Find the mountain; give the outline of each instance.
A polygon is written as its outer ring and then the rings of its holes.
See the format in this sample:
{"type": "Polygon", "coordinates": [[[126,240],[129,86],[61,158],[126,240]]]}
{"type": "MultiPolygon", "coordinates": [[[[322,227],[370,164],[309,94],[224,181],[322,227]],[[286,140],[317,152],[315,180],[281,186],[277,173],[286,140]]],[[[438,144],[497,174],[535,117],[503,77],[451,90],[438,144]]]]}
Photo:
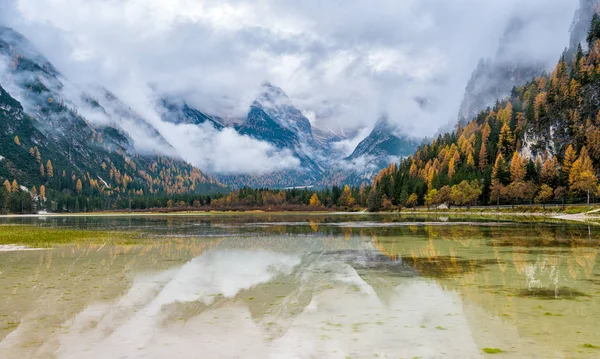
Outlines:
{"type": "Polygon", "coordinates": [[[323,177],[322,184],[329,186],[340,186],[346,184],[358,186],[364,183],[369,184],[374,176],[382,169],[386,167],[391,163],[396,163],[403,158],[413,153],[421,142],[404,135],[398,134],[398,130],[392,125],[386,117],[382,117],[377,122],[373,129],[366,138],[361,141],[351,155],[347,156],[334,167],[330,168],[323,177]]]}
{"type": "Polygon", "coordinates": [[[588,32],[593,15],[600,10],[600,0],[580,0],[580,4],[572,23],[570,31],[570,38],[569,51],[569,60],[575,52],[579,44],[586,44],[588,32]]]}
{"type": "Polygon", "coordinates": [[[391,125],[386,117],[382,117],[376,124],[374,128],[368,136],[362,141],[358,145],[352,154],[345,159],[351,161],[364,156],[371,156],[376,157],[381,160],[384,166],[392,162],[397,161],[399,157],[405,157],[413,153],[419,144],[416,140],[404,135],[397,135],[397,130],[391,125]]]}
{"type": "Polygon", "coordinates": [[[182,99],[170,97],[162,97],[157,102],[157,106],[162,118],[164,121],[176,124],[184,124],[201,125],[208,123],[216,129],[221,130],[225,127],[223,124],[223,120],[216,116],[212,116],[205,114],[198,110],[190,106],[182,99]]]}
{"type": "Polygon", "coordinates": [[[370,207],[375,210],[392,206],[414,205],[416,201],[435,205],[440,203],[471,204],[477,201],[483,204],[549,202],[584,202],[598,191],[600,160],[600,70],[600,16],[592,16],[592,25],[586,37],[588,51],[578,51],[572,61],[563,56],[551,73],[533,78],[469,122],[423,146],[398,166],[391,166],[378,174],[369,197],[370,207]]]}
{"type": "MultiPolygon", "coordinates": [[[[23,36],[8,28],[0,28],[0,67],[1,71],[0,84],[0,157],[0,182],[16,182],[28,190],[44,186],[48,200],[47,205],[57,210],[75,210],[75,203],[80,211],[86,208],[110,208],[110,202],[123,196],[146,194],[223,191],[224,187],[207,175],[181,160],[138,150],[138,146],[121,125],[130,125],[132,129],[161,139],[160,134],[127,106],[106,90],[96,90],[103,96],[92,96],[87,93],[74,91],[75,86],[62,76],[49,61],[39,54],[23,36]],[[93,114],[94,118],[86,118],[83,113],[93,114]],[[91,203],[90,198],[97,202],[91,203]]],[[[170,146],[162,138],[163,146],[170,146]]],[[[0,203],[1,210],[7,203],[0,203]]]]}
{"type": "MultiPolygon", "coordinates": [[[[24,113],[33,119],[33,127],[49,140],[57,144],[57,156],[61,149],[67,149],[65,159],[78,164],[80,172],[94,174],[88,170],[96,164],[97,156],[104,155],[97,147],[109,152],[117,151],[131,158],[151,158],[160,154],[173,159],[174,166],[185,165],[175,149],[161,134],[159,126],[138,113],[109,90],[100,86],[81,86],[66,78],[21,35],[3,27],[0,32],[0,53],[4,59],[5,69],[0,81],[7,94],[18,100],[24,113]],[[89,160],[85,165],[80,155],[89,160]],[[97,136],[101,144],[94,143],[97,136]]],[[[281,88],[265,82],[243,120],[232,123],[195,108],[180,97],[160,94],[158,89],[154,107],[161,120],[178,125],[211,126],[218,131],[229,127],[241,134],[269,144],[279,151],[286,151],[299,160],[300,165],[297,169],[280,171],[264,175],[215,175],[211,178],[206,175],[206,182],[217,180],[233,187],[291,187],[320,186],[331,183],[340,184],[344,181],[355,183],[369,182],[372,174],[406,152],[405,147],[414,146],[409,139],[396,136],[394,131],[381,120],[373,131],[348,158],[338,143],[349,140],[348,136],[325,129],[315,128],[281,88]]],[[[109,184],[105,173],[100,177],[109,184]]],[[[150,191],[158,191],[154,183],[150,191]]],[[[189,186],[195,190],[198,186],[189,186]]]]}
{"type": "Polygon", "coordinates": [[[300,161],[302,167],[308,175],[316,177],[324,170],[315,158],[323,149],[314,138],[310,121],[294,106],[289,98],[281,88],[265,83],[259,96],[251,105],[246,121],[236,127],[237,132],[272,144],[279,149],[289,149],[300,161]]]}
{"type": "Polygon", "coordinates": [[[525,25],[524,21],[519,18],[514,18],[508,25],[500,42],[496,55],[494,59],[481,59],[473,73],[466,87],[465,92],[459,111],[459,123],[464,124],[474,117],[481,111],[494,104],[496,100],[507,96],[513,87],[521,86],[533,77],[541,75],[547,69],[544,63],[532,62],[525,58],[516,55],[510,50],[510,46],[521,34],[525,25]]]}
{"type": "MultiPolygon", "coordinates": [[[[513,87],[518,87],[523,85],[532,78],[542,75],[548,68],[547,64],[532,61],[512,51],[511,46],[521,35],[526,25],[525,21],[516,16],[508,23],[494,59],[481,59],[473,73],[466,87],[464,97],[460,107],[458,118],[463,125],[488,107],[493,106],[497,100],[508,96],[513,87]]],[[[600,9],[600,0],[580,0],[580,4],[572,22],[570,30],[570,43],[563,55],[571,61],[579,44],[585,45],[593,14],[600,9]]]]}

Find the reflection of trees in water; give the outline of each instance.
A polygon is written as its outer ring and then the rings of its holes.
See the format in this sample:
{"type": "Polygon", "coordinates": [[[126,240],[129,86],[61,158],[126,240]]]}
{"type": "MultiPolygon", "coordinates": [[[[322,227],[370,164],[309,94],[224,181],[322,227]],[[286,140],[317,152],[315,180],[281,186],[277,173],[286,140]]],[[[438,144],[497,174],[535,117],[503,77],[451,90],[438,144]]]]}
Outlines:
{"type": "MultiPolygon", "coordinates": [[[[373,245],[384,255],[394,260],[400,258],[407,263],[412,263],[419,272],[426,276],[439,277],[443,274],[449,276],[472,272],[485,266],[491,266],[494,271],[500,274],[505,273],[509,270],[508,265],[511,264],[517,274],[524,275],[533,263],[542,263],[537,266],[546,273],[546,268],[554,268],[555,272],[566,263],[570,278],[576,280],[583,278],[590,279],[597,261],[599,241],[597,237],[591,238],[587,228],[563,226],[522,226],[429,226],[401,228],[397,231],[404,234],[392,236],[372,235],[373,245]],[[489,259],[490,251],[493,255],[493,259],[489,259]],[[465,255],[469,258],[461,258],[461,254],[465,255]]],[[[554,274],[550,281],[554,282],[558,275],[554,274]]]]}

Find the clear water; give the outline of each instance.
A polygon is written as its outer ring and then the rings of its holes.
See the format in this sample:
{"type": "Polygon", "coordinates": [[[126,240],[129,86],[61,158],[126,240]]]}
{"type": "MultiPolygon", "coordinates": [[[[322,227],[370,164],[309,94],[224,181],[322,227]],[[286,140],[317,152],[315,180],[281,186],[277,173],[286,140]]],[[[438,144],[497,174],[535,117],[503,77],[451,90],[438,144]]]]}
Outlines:
{"type": "Polygon", "coordinates": [[[0,358],[456,358],[600,358],[600,342],[600,228],[580,224],[523,222],[513,223],[484,219],[358,215],[262,215],[249,215],[145,217],[65,217],[0,219],[0,224],[30,224],[40,226],[141,231],[152,236],[148,243],[130,246],[88,245],[74,244],[41,251],[0,252],[0,358]],[[500,348],[503,353],[487,354],[483,348],[500,348]]]}

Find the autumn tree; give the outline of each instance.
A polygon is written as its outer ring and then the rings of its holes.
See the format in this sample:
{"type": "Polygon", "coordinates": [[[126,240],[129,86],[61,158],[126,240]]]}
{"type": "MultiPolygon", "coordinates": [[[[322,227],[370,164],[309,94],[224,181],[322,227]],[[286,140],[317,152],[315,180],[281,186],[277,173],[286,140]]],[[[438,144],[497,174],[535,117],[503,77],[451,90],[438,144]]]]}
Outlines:
{"type": "Polygon", "coordinates": [[[52,162],[49,159],[46,164],[46,171],[49,178],[52,178],[54,175],[52,162]]]}
{"type": "Polygon", "coordinates": [[[448,176],[449,178],[453,178],[456,172],[456,168],[455,159],[453,158],[451,158],[449,162],[448,172],[448,176]]]}
{"type": "Polygon", "coordinates": [[[82,191],[82,183],[81,179],[78,179],[76,185],[76,191],[77,193],[81,193],[82,191]]]}
{"type": "Polygon", "coordinates": [[[549,156],[543,164],[541,172],[541,176],[543,183],[550,185],[555,184],[559,176],[559,167],[557,159],[553,156],[549,156]]]}
{"type": "Polygon", "coordinates": [[[353,198],[351,189],[349,185],[345,185],[341,196],[340,197],[339,201],[339,205],[345,207],[353,207],[355,204],[355,199],[353,198]]]}
{"type": "Polygon", "coordinates": [[[554,198],[557,200],[562,201],[560,202],[564,205],[566,197],[567,197],[568,193],[567,189],[565,187],[559,186],[554,191],[554,198]]]}
{"type": "Polygon", "coordinates": [[[452,200],[451,195],[451,187],[447,185],[439,189],[435,201],[438,204],[445,204],[449,207],[452,200]]]}
{"type": "Polygon", "coordinates": [[[587,203],[590,204],[590,194],[596,187],[598,180],[591,160],[588,154],[586,147],[583,147],[577,160],[573,164],[569,176],[569,182],[571,190],[578,192],[583,192],[587,193],[587,203]]]}
{"type": "Polygon", "coordinates": [[[570,144],[567,148],[565,152],[563,163],[563,172],[567,178],[569,177],[573,163],[576,161],[577,157],[576,153],[572,145],[570,144]]]}
{"type": "Polygon", "coordinates": [[[10,193],[11,191],[11,183],[7,180],[5,180],[3,184],[6,190],[6,192],[10,193]]]}
{"type": "Polygon", "coordinates": [[[313,193],[313,194],[310,199],[309,204],[309,206],[316,208],[321,207],[322,205],[317,194],[318,193],[313,193]]]}
{"type": "Polygon", "coordinates": [[[22,145],[21,144],[18,136],[15,136],[14,139],[14,143],[18,146],[22,145]]]}
{"type": "Polygon", "coordinates": [[[482,142],[479,155],[479,166],[480,170],[484,170],[488,164],[488,160],[487,147],[485,142],[482,142]]]}
{"type": "Polygon", "coordinates": [[[418,197],[417,194],[413,193],[407,198],[406,203],[405,202],[406,207],[411,208],[415,207],[418,201],[418,197]]]}
{"type": "Polygon", "coordinates": [[[505,191],[505,189],[501,182],[497,179],[493,179],[492,182],[490,190],[490,200],[496,202],[496,205],[499,206],[500,199],[501,199],[505,191]]]}
{"type": "Polygon", "coordinates": [[[500,152],[496,158],[492,173],[492,179],[495,179],[504,184],[504,183],[508,182],[510,175],[507,169],[507,164],[502,153],[501,154],[500,152]]]}
{"type": "Polygon", "coordinates": [[[438,193],[437,189],[433,189],[429,191],[425,197],[425,205],[427,206],[428,210],[430,206],[435,205],[437,204],[438,194],[438,193]]]}
{"type": "Polygon", "coordinates": [[[19,192],[19,186],[16,180],[17,179],[14,179],[11,184],[11,192],[19,192]]]}
{"type": "Polygon", "coordinates": [[[469,182],[465,180],[459,184],[452,187],[451,192],[451,196],[454,203],[459,206],[466,205],[470,208],[470,206],[474,204],[482,193],[481,187],[478,181],[469,182]]]}
{"type": "Polygon", "coordinates": [[[523,182],[527,173],[527,165],[524,159],[520,156],[518,152],[514,152],[510,166],[511,180],[514,182],[523,182]]]}
{"type": "Polygon", "coordinates": [[[545,184],[543,184],[540,189],[535,199],[536,202],[539,203],[543,204],[545,209],[545,204],[551,199],[553,198],[554,194],[554,190],[549,185],[545,184]]]}

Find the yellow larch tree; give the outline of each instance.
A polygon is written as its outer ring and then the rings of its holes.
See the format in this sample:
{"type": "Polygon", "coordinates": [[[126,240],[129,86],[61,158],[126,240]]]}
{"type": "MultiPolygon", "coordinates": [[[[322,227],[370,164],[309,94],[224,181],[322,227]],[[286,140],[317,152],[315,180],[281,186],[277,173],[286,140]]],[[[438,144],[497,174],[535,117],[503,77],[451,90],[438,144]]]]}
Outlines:
{"type": "Polygon", "coordinates": [[[569,182],[571,189],[577,192],[587,192],[587,202],[590,203],[590,193],[595,190],[598,180],[591,159],[588,154],[586,147],[583,147],[577,160],[573,164],[569,176],[569,182]]]}
{"type": "Polygon", "coordinates": [[[48,176],[48,177],[52,178],[54,175],[52,162],[49,159],[46,164],[46,172],[48,176]]]}
{"type": "Polygon", "coordinates": [[[577,157],[576,153],[572,145],[570,144],[567,148],[565,154],[563,162],[563,171],[565,175],[569,176],[573,163],[576,161],[577,157]]]}
{"type": "Polygon", "coordinates": [[[320,207],[322,206],[317,194],[318,193],[313,193],[313,194],[310,199],[309,204],[309,206],[314,207],[320,207]]]}
{"type": "Polygon", "coordinates": [[[7,180],[5,180],[3,184],[7,192],[10,193],[11,191],[11,183],[7,180]]]}
{"type": "Polygon", "coordinates": [[[526,161],[520,156],[518,152],[514,152],[510,165],[511,179],[514,182],[522,182],[525,178],[527,172],[526,161]]]}

